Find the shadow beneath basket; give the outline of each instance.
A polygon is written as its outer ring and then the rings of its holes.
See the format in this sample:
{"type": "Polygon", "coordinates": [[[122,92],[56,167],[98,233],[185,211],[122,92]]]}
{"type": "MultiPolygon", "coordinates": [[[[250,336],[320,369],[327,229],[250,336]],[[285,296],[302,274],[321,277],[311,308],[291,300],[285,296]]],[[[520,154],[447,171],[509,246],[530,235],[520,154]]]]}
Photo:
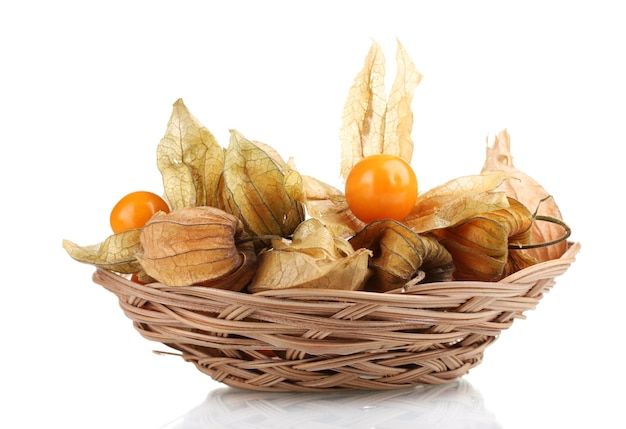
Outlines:
{"type": "Polygon", "coordinates": [[[216,389],[209,394],[206,400],[183,416],[160,429],[238,428],[269,428],[273,429],[306,428],[368,428],[401,427],[440,428],[444,427],[494,429],[503,429],[493,414],[485,408],[482,395],[465,380],[458,379],[448,384],[418,387],[400,390],[315,393],[282,393],[249,391],[228,387],[216,389]]]}

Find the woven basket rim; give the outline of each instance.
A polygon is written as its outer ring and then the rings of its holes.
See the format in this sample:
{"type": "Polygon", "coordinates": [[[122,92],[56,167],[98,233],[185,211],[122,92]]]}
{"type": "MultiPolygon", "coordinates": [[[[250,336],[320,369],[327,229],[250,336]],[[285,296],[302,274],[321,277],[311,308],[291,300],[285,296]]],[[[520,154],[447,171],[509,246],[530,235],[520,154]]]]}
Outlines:
{"type": "Polygon", "coordinates": [[[120,277],[124,283],[130,286],[133,290],[145,292],[150,296],[167,296],[168,294],[185,295],[192,291],[194,295],[198,294],[203,295],[219,296],[226,300],[230,298],[252,302],[258,300],[294,297],[300,299],[305,299],[309,298],[322,300],[326,298],[335,299],[353,299],[372,300],[377,302],[390,300],[400,304],[410,296],[415,297],[424,294],[444,290],[451,293],[458,288],[464,294],[468,293],[479,294],[483,293],[506,296],[509,292],[511,285],[519,284],[523,285],[529,281],[533,281],[537,277],[556,277],[564,273],[575,260],[581,246],[581,242],[568,242],[568,247],[561,257],[533,265],[518,271],[496,282],[472,281],[460,280],[419,284],[404,290],[396,289],[385,292],[314,288],[290,288],[262,291],[253,293],[200,286],[170,286],[157,282],[144,285],[130,281],[121,275],[102,268],[96,268],[94,275],[94,282],[100,284],[101,277],[120,277]]]}

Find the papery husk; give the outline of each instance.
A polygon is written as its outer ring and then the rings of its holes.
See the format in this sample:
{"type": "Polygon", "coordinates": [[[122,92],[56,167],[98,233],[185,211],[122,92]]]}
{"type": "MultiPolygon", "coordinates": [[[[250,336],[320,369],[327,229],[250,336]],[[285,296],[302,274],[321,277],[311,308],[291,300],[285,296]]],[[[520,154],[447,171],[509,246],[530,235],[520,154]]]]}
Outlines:
{"type": "Polygon", "coordinates": [[[508,200],[505,192],[495,190],[512,177],[506,173],[499,171],[488,171],[480,174],[457,177],[441,185],[435,187],[419,195],[412,212],[402,221],[416,232],[420,233],[442,228],[450,227],[479,214],[508,207],[508,200]]]}
{"type": "Polygon", "coordinates": [[[370,253],[366,248],[355,251],[347,241],[334,235],[321,221],[312,218],[304,221],[295,229],[292,240],[282,239],[272,239],[272,248],[262,251],[258,256],[258,268],[248,288],[252,293],[270,290],[301,288],[335,289],[350,290],[361,290],[370,274],[368,267],[368,260],[370,253]]]}
{"type": "Polygon", "coordinates": [[[497,281],[516,271],[535,264],[537,260],[518,250],[510,251],[508,247],[529,244],[531,240],[532,215],[526,207],[513,198],[508,198],[510,207],[474,216],[452,227],[432,231],[432,233],[450,253],[455,264],[454,275],[454,280],[497,281]]]}
{"type": "Polygon", "coordinates": [[[140,238],[141,229],[132,229],[107,237],[103,242],[92,245],[82,246],[68,240],[63,240],[63,247],[72,258],[77,261],[124,274],[129,274],[139,272],[141,267],[136,258],[136,254],[141,251],[140,238]]]}
{"type": "Polygon", "coordinates": [[[252,243],[247,242],[238,246],[237,241],[244,235],[241,220],[217,208],[204,206],[175,210],[167,214],[161,213],[154,216],[143,228],[140,238],[143,252],[137,255],[142,267],[149,276],[168,286],[181,286],[200,285],[239,290],[245,287],[254,269],[255,254],[252,243]],[[237,274],[223,281],[234,273],[237,274]]]}
{"type": "Polygon", "coordinates": [[[259,145],[247,139],[236,130],[231,130],[231,140],[226,152],[221,192],[224,210],[239,218],[248,234],[254,236],[276,235],[287,238],[305,218],[304,207],[305,195],[301,175],[285,163],[276,161],[277,153],[273,150],[269,153],[265,151],[265,145],[259,145]]]}
{"type": "MultiPolygon", "coordinates": [[[[562,215],[554,198],[534,179],[514,166],[510,148],[510,136],[506,128],[496,136],[491,146],[487,144],[485,161],[482,172],[497,170],[504,172],[515,178],[502,183],[497,189],[503,191],[509,196],[518,200],[530,210],[537,214],[563,220],[562,215]]],[[[563,228],[557,224],[549,222],[534,222],[531,230],[532,244],[544,243],[559,239],[563,236],[563,228]]],[[[559,258],[567,248],[566,240],[552,245],[530,249],[519,250],[540,262],[559,258]]]]}
{"type": "Polygon", "coordinates": [[[235,270],[225,275],[217,277],[204,281],[198,283],[197,285],[207,287],[236,291],[243,291],[250,282],[256,272],[257,264],[257,258],[254,243],[250,242],[238,242],[237,247],[242,262],[235,270]]]}
{"type": "Polygon", "coordinates": [[[405,225],[395,220],[381,220],[370,223],[348,241],[356,249],[365,248],[371,250],[373,254],[369,262],[369,268],[374,272],[366,287],[369,291],[385,292],[403,287],[414,278],[421,276],[420,281],[427,282],[452,280],[453,264],[452,256],[436,239],[427,235],[420,235],[405,225]]]}
{"type": "Polygon", "coordinates": [[[342,142],[341,151],[341,161],[340,170],[341,176],[345,179],[354,165],[363,158],[371,155],[383,153],[383,141],[386,105],[385,76],[386,67],[384,55],[379,44],[373,41],[370,49],[364,61],[363,67],[355,77],[354,82],[349,91],[344,105],[342,117],[342,125],[340,131],[340,138],[342,142]]]}
{"type": "Polygon", "coordinates": [[[398,156],[410,164],[412,158],[414,146],[411,136],[414,118],[411,106],[413,99],[413,94],[423,77],[402,44],[397,39],[396,60],[396,75],[388,97],[385,115],[385,121],[383,145],[383,153],[398,156]]]}
{"type": "Polygon", "coordinates": [[[166,197],[170,206],[174,209],[197,206],[217,206],[219,202],[218,189],[224,163],[224,152],[211,132],[198,121],[189,111],[180,98],[174,103],[171,116],[166,131],[157,148],[157,165],[161,173],[166,197]]]}
{"type": "Polygon", "coordinates": [[[305,205],[308,215],[318,219],[332,231],[334,235],[346,238],[350,237],[363,228],[365,224],[357,218],[349,209],[344,193],[332,186],[313,177],[302,175],[306,199],[305,205]]]}
{"type": "Polygon", "coordinates": [[[373,41],[362,68],[356,76],[344,104],[340,133],[341,151],[340,175],[345,179],[354,165],[364,158],[372,155],[383,154],[396,155],[410,164],[413,152],[413,142],[411,136],[413,124],[413,113],[411,107],[414,92],[423,77],[398,39],[396,54],[396,75],[388,99],[385,88],[385,75],[386,69],[385,58],[379,44],[373,41]]]}

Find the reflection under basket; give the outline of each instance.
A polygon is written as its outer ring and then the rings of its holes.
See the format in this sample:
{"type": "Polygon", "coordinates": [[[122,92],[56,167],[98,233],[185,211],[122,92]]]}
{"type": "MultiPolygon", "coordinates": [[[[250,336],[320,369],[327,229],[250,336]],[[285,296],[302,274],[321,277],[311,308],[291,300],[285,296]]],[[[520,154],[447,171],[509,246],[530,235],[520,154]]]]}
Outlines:
{"type": "Polygon", "coordinates": [[[226,428],[293,428],[316,427],[332,428],[395,427],[413,427],[428,428],[459,427],[460,422],[466,427],[478,427],[484,429],[497,429],[501,428],[494,415],[486,409],[481,394],[465,380],[456,380],[444,385],[426,386],[390,391],[373,391],[306,393],[295,395],[278,392],[260,392],[227,388],[221,388],[211,392],[205,401],[163,429],[226,428]]]}
{"type": "Polygon", "coordinates": [[[354,291],[292,289],[251,294],[201,287],[170,287],[160,284],[140,285],[110,271],[96,270],[93,280],[117,295],[124,311],[142,336],[177,350],[182,357],[216,380],[233,387],[266,391],[386,390],[452,382],[482,362],[483,351],[517,318],[523,318],[525,311],[535,308],[545,293],[574,261],[580,247],[579,243],[569,243],[569,248],[560,258],[526,268],[498,282],[446,282],[422,284],[407,291],[398,290],[386,293],[354,291]]]}

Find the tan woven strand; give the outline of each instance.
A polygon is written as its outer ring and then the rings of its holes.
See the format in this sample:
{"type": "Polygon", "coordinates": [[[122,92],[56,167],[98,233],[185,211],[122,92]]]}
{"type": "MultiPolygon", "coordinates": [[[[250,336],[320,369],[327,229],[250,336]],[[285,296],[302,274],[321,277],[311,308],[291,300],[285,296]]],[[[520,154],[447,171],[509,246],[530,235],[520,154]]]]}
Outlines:
{"type": "Polygon", "coordinates": [[[448,282],[412,285],[404,289],[383,293],[330,290],[291,289],[251,294],[201,287],[170,287],[160,284],[140,285],[112,272],[98,269],[92,279],[119,297],[121,307],[136,329],[146,339],[164,344],[180,352],[183,358],[214,379],[234,387],[265,391],[389,390],[424,384],[442,384],[457,379],[482,362],[484,350],[517,318],[523,318],[525,312],[536,307],[543,296],[574,261],[580,247],[580,243],[569,243],[569,248],[560,259],[544,262],[522,270],[496,283],[470,282],[448,282]]]}

